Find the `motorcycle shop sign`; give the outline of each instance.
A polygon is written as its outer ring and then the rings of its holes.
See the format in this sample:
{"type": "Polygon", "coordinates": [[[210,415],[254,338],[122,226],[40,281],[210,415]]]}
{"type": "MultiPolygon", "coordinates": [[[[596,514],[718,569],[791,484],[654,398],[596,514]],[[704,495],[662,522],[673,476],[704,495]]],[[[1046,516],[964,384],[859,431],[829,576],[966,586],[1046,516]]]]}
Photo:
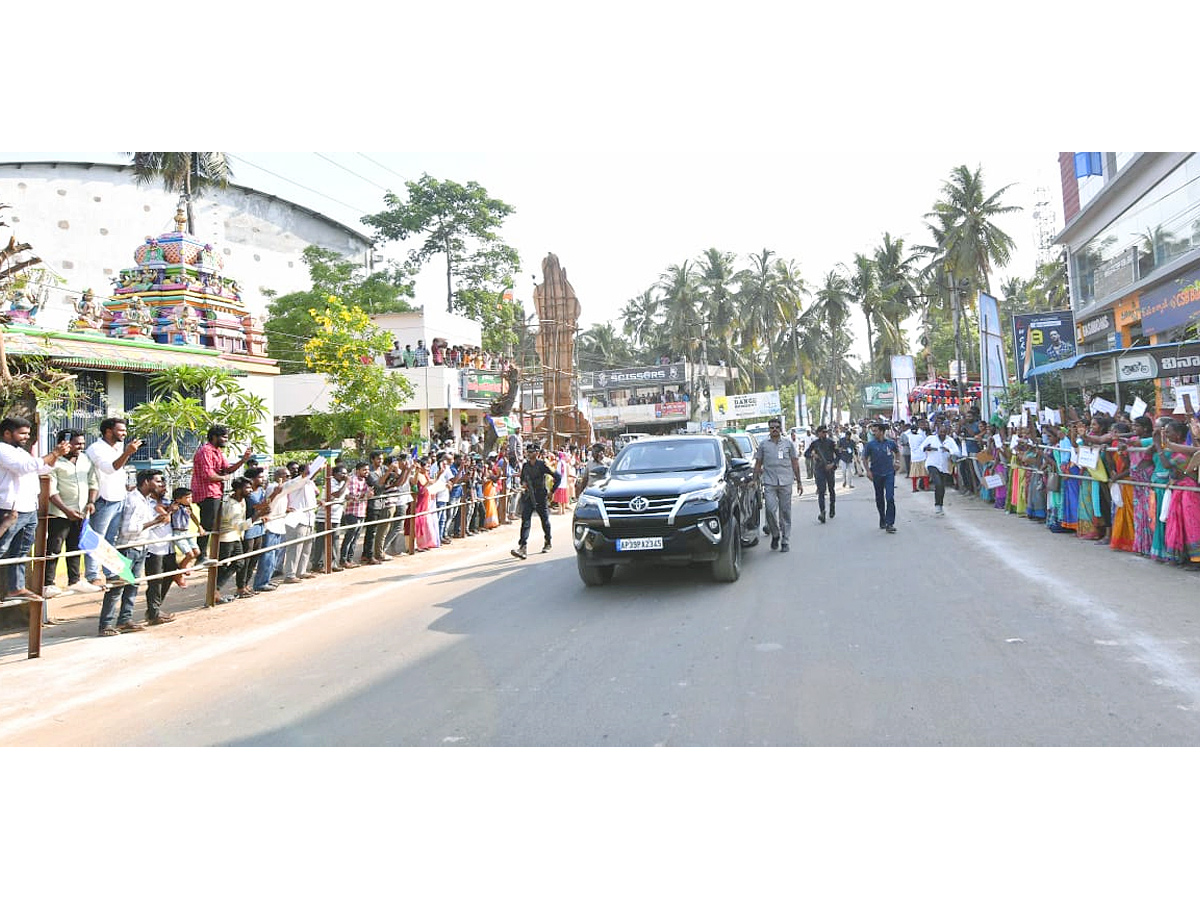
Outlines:
{"type": "Polygon", "coordinates": [[[1117,360],[1116,380],[1123,382],[1155,378],[1168,378],[1200,375],[1200,342],[1189,342],[1178,346],[1159,348],[1147,348],[1139,352],[1120,356],[1117,360]]]}

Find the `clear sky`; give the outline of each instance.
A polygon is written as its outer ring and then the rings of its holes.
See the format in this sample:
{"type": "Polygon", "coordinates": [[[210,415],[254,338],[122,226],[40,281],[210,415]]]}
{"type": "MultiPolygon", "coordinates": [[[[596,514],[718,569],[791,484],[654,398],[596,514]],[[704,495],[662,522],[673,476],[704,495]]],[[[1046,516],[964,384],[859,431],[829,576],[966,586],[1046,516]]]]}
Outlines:
{"type": "MultiPolygon", "coordinates": [[[[766,248],[798,263],[805,281],[816,286],[837,263],[850,264],[856,251],[869,254],[887,231],[913,245],[929,241],[923,218],[937,199],[943,182],[955,165],[981,166],[988,193],[1011,184],[1003,199],[1024,209],[997,222],[1018,244],[1011,264],[992,279],[996,291],[1004,275],[1032,276],[1036,247],[1032,212],[1035,188],[1048,188],[1055,213],[1062,219],[1056,149],[1036,151],[817,152],[813,151],[700,153],[679,151],[427,153],[365,152],[258,152],[229,150],[236,182],[306,205],[367,233],[360,217],[383,210],[385,189],[404,194],[404,182],[425,174],[462,183],[474,181],[515,208],[501,233],[521,253],[522,271],[516,280],[517,295],[532,313],[532,285],[547,251],[556,252],[581,301],[583,327],[617,318],[622,304],[652,285],[669,265],[694,259],[710,246],[737,253],[745,265],[749,254],[766,248]]],[[[444,276],[437,258],[427,265],[418,284],[418,303],[444,303],[444,276]]],[[[0,153],[2,159],[55,157],[126,161],[118,152],[0,153]]],[[[400,257],[404,248],[390,244],[384,255],[400,257]]]]}

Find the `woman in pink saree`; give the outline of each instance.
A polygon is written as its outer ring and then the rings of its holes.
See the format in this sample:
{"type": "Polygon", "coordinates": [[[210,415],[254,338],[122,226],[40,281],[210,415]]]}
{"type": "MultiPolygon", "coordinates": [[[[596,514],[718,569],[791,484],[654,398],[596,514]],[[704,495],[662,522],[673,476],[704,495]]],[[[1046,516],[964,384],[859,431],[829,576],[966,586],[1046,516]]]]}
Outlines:
{"type": "Polygon", "coordinates": [[[1182,422],[1171,421],[1164,430],[1168,445],[1165,459],[1171,470],[1171,490],[1165,536],[1165,544],[1170,560],[1179,565],[1200,565],[1200,495],[1197,491],[1197,469],[1200,464],[1200,453],[1195,452],[1196,448],[1183,445],[1188,429],[1182,422]]]}
{"type": "Polygon", "coordinates": [[[414,544],[416,551],[421,552],[440,546],[439,531],[437,523],[437,513],[433,503],[428,472],[424,464],[418,461],[416,468],[417,499],[413,510],[414,544]]]}

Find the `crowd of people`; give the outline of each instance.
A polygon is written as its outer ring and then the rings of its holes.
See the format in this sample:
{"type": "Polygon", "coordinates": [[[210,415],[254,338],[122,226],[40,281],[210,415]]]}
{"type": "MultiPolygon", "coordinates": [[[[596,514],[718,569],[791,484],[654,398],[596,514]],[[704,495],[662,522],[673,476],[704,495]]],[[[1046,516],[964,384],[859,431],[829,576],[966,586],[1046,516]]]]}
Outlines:
{"type": "Polygon", "coordinates": [[[632,391],[626,396],[612,396],[605,394],[592,394],[588,400],[593,407],[605,407],[647,405],[675,402],[688,402],[691,396],[685,391],[664,390],[656,393],[651,393],[632,391]]]}
{"type": "Polygon", "coordinates": [[[422,338],[418,340],[415,348],[407,343],[402,349],[398,340],[393,340],[393,349],[385,354],[385,365],[390,368],[417,368],[431,365],[488,370],[507,370],[512,362],[507,358],[487,351],[477,346],[451,345],[443,339],[435,337],[427,348],[422,338]]]}
{"type": "MultiPolygon", "coordinates": [[[[944,515],[944,495],[951,489],[1051,531],[1187,568],[1200,566],[1200,416],[1133,416],[1123,409],[1112,413],[1070,410],[1064,422],[1041,421],[1035,410],[1027,410],[1017,421],[997,416],[983,422],[976,407],[962,414],[952,411],[916,415],[906,422],[881,422],[882,437],[893,442],[900,455],[899,476],[908,481],[911,493],[930,492],[934,515],[944,515]]],[[[868,422],[857,425],[863,438],[868,422]]]]}
{"type": "MultiPolygon", "coordinates": [[[[494,451],[484,453],[478,434],[432,441],[426,453],[375,450],[361,459],[343,455],[326,467],[324,459],[265,468],[255,465],[250,449],[228,458],[229,429],[214,425],[193,457],[190,484],[169,491],[164,471],[148,467],[131,474],[127,467],[142,441],[130,438],[123,418],[104,419],[94,440],[73,429],[59,432],[54,450],[39,458],[26,451],[33,425],[23,418],[11,417],[0,422],[0,559],[29,560],[37,525],[41,475],[49,476],[47,547],[42,599],[89,591],[103,592],[97,633],[112,636],[171,622],[162,604],[173,586],[186,587],[188,577],[217,566],[217,603],[228,603],[305,581],[325,572],[325,532],[332,531],[330,571],[381,565],[408,551],[425,553],[522,518],[522,547],[533,515],[543,516],[547,549],[550,541],[549,509],[563,515],[574,500],[577,476],[586,469],[582,448],[572,444],[551,454],[513,434],[494,451]],[[145,621],[135,621],[135,605],[144,587],[145,621]],[[58,587],[59,564],[66,568],[66,588],[58,587]],[[104,553],[101,543],[111,546],[125,559],[104,553]],[[535,482],[530,472],[543,472],[548,478],[535,482]]],[[[28,599],[40,596],[25,586],[26,564],[15,562],[0,568],[6,597],[28,599]]],[[[42,624],[56,624],[45,602],[42,624]]]]}

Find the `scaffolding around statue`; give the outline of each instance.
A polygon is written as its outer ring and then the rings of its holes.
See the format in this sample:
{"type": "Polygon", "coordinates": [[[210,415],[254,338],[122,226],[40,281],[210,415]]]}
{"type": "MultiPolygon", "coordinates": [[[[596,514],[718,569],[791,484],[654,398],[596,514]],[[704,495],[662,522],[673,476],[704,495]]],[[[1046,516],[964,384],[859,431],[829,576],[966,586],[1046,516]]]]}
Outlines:
{"type": "Polygon", "coordinates": [[[534,287],[534,304],[539,323],[537,338],[537,351],[542,364],[543,408],[532,410],[534,437],[543,441],[548,449],[554,449],[572,441],[582,446],[591,443],[592,427],[575,402],[575,386],[578,382],[574,350],[581,305],[555,253],[549,253],[542,262],[543,283],[534,287]]]}

